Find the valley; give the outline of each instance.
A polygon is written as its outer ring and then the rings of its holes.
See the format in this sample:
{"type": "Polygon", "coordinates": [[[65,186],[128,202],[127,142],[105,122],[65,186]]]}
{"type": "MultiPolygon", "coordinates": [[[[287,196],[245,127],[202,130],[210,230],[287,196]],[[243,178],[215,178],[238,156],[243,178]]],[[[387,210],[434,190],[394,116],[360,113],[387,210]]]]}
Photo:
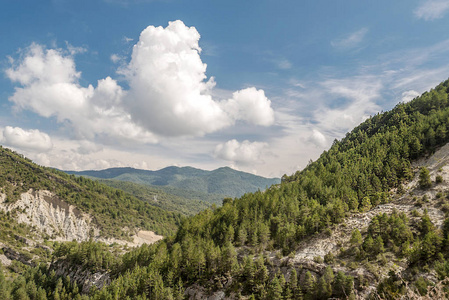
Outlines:
{"type": "MultiPolygon", "coordinates": [[[[39,166],[20,155],[5,148],[1,149],[0,198],[1,260],[0,290],[4,299],[36,298],[41,299],[349,299],[394,299],[402,297],[416,298],[444,294],[442,287],[449,276],[449,130],[449,81],[445,81],[430,91],[408,103],[400,103],[392,110],[372,116],[355,128],[305,168],[289,176],[283,176],[281,183],[235,197],[223,197],[221,206],[212,204],[196,213],[186,210],[187,200],[169,200],[165,207],[175,207],[172,212],[150,204],[154,191],[132,186],[119,190],[106,185],[125,186],[129,183],[98,181],[39,166]]],[[[184,180],[177,188],[186,185],[199,186],[202,180],[184,180]]],[[[164,182],[180,177],[170,174],[164,182]]],[[[227,180],[220,179],[213,186],[219,186],[227,180]]],[[[188,168],[189,173],[202,172],[188,168]]],[[[173,169],[177,175],[184,171],[173,169]]]]}

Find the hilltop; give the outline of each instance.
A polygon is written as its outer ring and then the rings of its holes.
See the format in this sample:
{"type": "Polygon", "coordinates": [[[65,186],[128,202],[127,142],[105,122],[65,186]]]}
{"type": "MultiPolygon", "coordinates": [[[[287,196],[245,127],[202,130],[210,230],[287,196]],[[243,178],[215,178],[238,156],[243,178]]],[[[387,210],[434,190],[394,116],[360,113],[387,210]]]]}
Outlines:
{"type": "Polygon", "coordinates": [[[73,171],[67,171],[65,173],[104,179],[111,179],[130,182],[163,188],[175,188],[179,190],[183,190],[185,194],[193,192],[230,197],[239,197],[246,193],[264,190],[274,184],[280,183],[280,179],[276,178],[266,178],[259,176],[225,167],[210,171],[203,170],[191,167],[178,167],[172,166],[155,171],[143,170],[131,168],[112,168],[98,171],[90,170],[77,172],[73,171]]]}
{"type": "Polygon", "coordinates": [[[240,197],[246,193],[264,190],[274,184],[280,184],[280,178],[266,178],[224,167],[209,171],[188,167],[169,167],[156,171],[141,170],[127,167],[128,168],[113,168],[102,170],[90,170],[77,172],[73,171],[66,171],[66,173],[91,178],[111,187],[120,189],[138,198],[162,209],[188,215],[193,215],[209,207],[213,204],[220,206],[225,197],[240,197]]]}

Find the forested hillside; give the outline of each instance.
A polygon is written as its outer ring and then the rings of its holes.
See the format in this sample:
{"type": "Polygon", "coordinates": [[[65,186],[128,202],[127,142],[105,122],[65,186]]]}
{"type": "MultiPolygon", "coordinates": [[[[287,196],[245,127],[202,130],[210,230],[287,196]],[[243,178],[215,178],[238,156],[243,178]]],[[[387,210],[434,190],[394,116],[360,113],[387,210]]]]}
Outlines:
{"type": "Polygon", "coordinates": [[[168,212],[144,202],[120,190],[115,189],[86,178],[69,175],[53,169],[39,166],[33,163],[28,159],[6,148],[0,148],[0,184],[1,192],[6,195],[5,203],[11,203],[17,201],[21,194],[30,190],[47,190],[56,195],[62,200],[95,217],[95,222],[105,236],[126,238],[128,234],[122,230],[126,226],[132,231],[135,227],[154,231],[162,235],[169,235],[174,232],[181,220],[181,215],[176,213],[168,212]]]}
{"type": "Polygon", "coordinates": [[[167,211],[177,212],[189,216],[193,215],[212,206],[212,204],[221,205],[224,196],[216,195],[214,198],[214,195],[197,192],[191,192],[171,187],[156,187],[126,181],[106,179],[98,179],[92,178],[99,182],[108,186],[122,190],[130,194],[143,201],[147,202],[152,205],[159,207],[167,211]]]}
{"type": "Polygon", "coordinates": [[[280,182],[279,178],[266,178],[243,172],[234,170],[228,167],[219,168],[212,171],[207,171],[190,167],[176,167],[172,166],[156,171],[152,171],[129,168],[114,168],[96,171],[80,171],[82,172],[66,171],[71,174],[107,179],[112,179],[148,185],[154,187],[162,188],[169,194],[170,190],[165,188],[174,188],[180,191],[184,191],[182,195],[177,194],[178,196],[191,197],[189,194],[199,193],[208,195],[208,198],[201,197],[200,200],[204,200],[212,203],[216,200],[218,195],[221,199],[224,197],[239,197],[248,192],[254,192],[258,190],[263,190],[272,185],[280,182]]]}
{"type": "MultiPolygon", "coordinates": [[[[372,293],[374,297],[394,299],[405,293],[426,294],[426,288],[449,276],[449,221],[446,217],[449,187],[442,185],[443,177],[432,180],[427,169],[423,167],[418,175],[414,164],[435,152],[449,140],[449,80],[408,103],[400,103],[393,110],[372,116],[323,153],[316,161],[291,176],[284,176],[280,185],[234,199],[225,199],[222,207],[206,210],[192,217],[184,219],[174,235],[152,245],[144,245],[123,255],[113,254],[106,247],[89,244],[68,244],[53,253],[53,259],[74,266],[85,266],[111,275],[111,282],[100,290],[93,290],[81,297],[96,299],[176,299],[210,296],[237,299],[305,299],[354,298],[372,293]],[[352,220],[369,218],[367,228],[356,228],[349,233],[348,242],[340,245],[338,250],[310,259],[299,257],[304,245],[317,239],[341,234],[352,220]],[[370,217],[368,213],[377,205],[395,204],[393,210],[370,217]],[[444,215],[442,224],[433,223],[426,206],[444,215]],[[395,210],[401,208],[397,201],[409,201],[407,207],[417,207],[405,213],[395,210]],[[411,182],[419,175],[420,181],[411,182]]],[[[79,296],[79,287],[68,279],[54,277],[47,265],[26,270],[3,290],[4,297],[40,293],[40,299],[71,299],[79,296]],[[42,274],[50,274],[42,280],[42,274]]],[[[5,279],[0,278],[0,286],[5,286],[5,279]]]]}

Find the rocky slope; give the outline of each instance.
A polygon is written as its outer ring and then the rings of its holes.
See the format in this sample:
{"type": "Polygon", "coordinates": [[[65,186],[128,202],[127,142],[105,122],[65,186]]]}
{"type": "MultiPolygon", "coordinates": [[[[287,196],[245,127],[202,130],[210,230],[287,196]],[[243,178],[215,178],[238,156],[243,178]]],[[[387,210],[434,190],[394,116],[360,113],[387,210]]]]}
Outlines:
{"type": "MultiPolygon", "coordinates": [[[[300,281],[305,281],[306,271],[318,278],[323,275],[327,266],[331,266],[334,272],[342,271],[354,277],[356,286],[363,286],[355,296],[359,299],[365,299],[371,292],[375,292],[378,284],[387,277],[390,271],[399,274],[406,271],[407,263],[406,258],[397,258],[391,253],[386,253],[388,260],[385,264],[363,263],[352,264],[353,257],[342,257],[342,253],[350,247],[351,234],[355,228],[361,232],[364,238],[367,234],[368,226],[374,217],[384,213],[389,215],[395,211],[405,213],[410,220],[417,222],[420,216],[426,212],[435,226],[441,230],[445,217],[442,204],[446,202],[440,195],[449,195],[449,144],[446,144],[430,156],[416,161],[413,165],[415,174],[414,178],[404,185],[405,193],[399,194],[396,189],[389,192],[393,201],[385,204],[381,204],[363,213],[356,213],[345,219],[343,223],[335,226],[329,231],[318,234],[307,239],[300,243],[295,252],[288,256],[282,257],[279,252],[266,253],[274,269],[279,268],[288,282],[293,267],[297,270],[300,281]],[[432,186],[428,189],[421,189],[418,184],[419,176],[419,170],[422,166],[429,169],[432,186]],[[330,254],[337,259],[331,263],[325,262],[325,256],[330,254]],[[434,183],[438,175],[442,176],[443,182],[438,184],[434,183]],[[428,200],[422,201],[423,197],[428,200]]],[[[237,294],[232,294],[227,296],[223,290],[216,291],[211,294],[203,287],[195,285],[188,287],[186,294],[190,299],[206,299],[210,300],[223,299],[237,299],[237,294]]],[[[427,274],[421,274],[431,281],[438,282],[435,272],[431,272],[427,274]]]]}
{"type": "MultiPolygon", "coordinates": [[[[394,200],[389,203],[379,205],[366,212],[354,214],[342,223],[332,228],[332,232],[322,233],[303,241],[299,246],[293,257],[283,257],[284,263],[322,275],[326,263],[322,262],[324,256],[330,253],[335,257],[339,256],[343,249],[348,248],[351,234],[355,228],[362,232],[362,236],[366,236],[369,224],[375,216],[385,213],[390,214],[394,211],[405,213],[410,220],[417,219],[417,215],[421,215],[426,211],[432,222],[437,228],[441,229],[446,215],[442,210],[442,204],[446,201],[436,196],[449,194],[449,144],[446,144],[429,157],[420,160],[414,163],[415,177],[405,185],[406,192],[400,196],[395,189],[391,191],[391,195],[394,200]],[[433,183],[429,189],[424,190],[419,187],[419,170],[422,166],[429,169],[431,179],[433,183]],[[442,183],[436,185],[435,181],[437,174],[443,177],[442,183]],[[418,201],[423,198],[428,200],[424,202],[418,201]]],[[[362,274],[370,283],[362,294],[358,295],[362,298],[375,289],[379,281],[385,278],[390,270],[400,274],[405,268],[406,260],[393,258],[385,266],[370,270],[362,265],[355,269],[344,266],[349,261],[342,260],[340,266],[334,267],[334,271],[341,270],[357,278],[362,274]]],[[[436,281],[434,274],[432,278],[436,281]]]]}
{"type": "Polygon", "coordinates": [[[111,238],[105,238],[101,235],[101,231],[92,221],[92,216],[82,212],[76,207],[67,203],[56,195],[46,190],[35,191],[30,189],[29,191],[20,195],[20,199],[15,202],[11,203],[6,202],[6,194],[0,194],[0,209],[14,216],[18,223],[24,223],[34,228],[39,232],[41,237],[44,237],[49,240],[60,241],[70,241],[75,240],[79,242],[91,239],[104,242],[125,244],[129,246],[138,246],[144,243],[151,243],[163,238],[150,231],[140,231],[131,237],[133,241],[127,241],[111,238]]]}
{"type": "Polygon", "coordinates": [[[94,231],[98,234],[98,230],[91,223],[91,216],[80,211],[74,206],[68,204],[49,191],[43,190],[38,191],[30,190],[20,195],[20,199],[13,203],[6,203],[6,194],[0,194],[0,209],[14,215],[18,223],[24,223],[33,227],[37,230],[51,239],[61,241],[69,241],[73,240],[80,241],[88,240],[90,237],[94,237],[94,231]]]}

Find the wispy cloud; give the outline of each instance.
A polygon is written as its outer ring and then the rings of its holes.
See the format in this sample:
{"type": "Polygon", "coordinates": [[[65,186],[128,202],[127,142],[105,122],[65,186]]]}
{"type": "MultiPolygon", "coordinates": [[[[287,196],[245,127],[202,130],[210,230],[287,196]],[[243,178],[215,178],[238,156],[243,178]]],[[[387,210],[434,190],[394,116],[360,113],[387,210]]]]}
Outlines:
{"type": "MultiPolygon", "coordinates": [[[[265,164],[275,169],[273,161],[287,163],[287,158],[283,162],[283,157],[287,157],[291,164],[303,168],[309,160],[317,158],[321,151],[329,147],[333,140],[342,138],[349,131],[370,116],[393,107],[399,102],[406,102],[428,90],[447,78],[449,73],[449,65],[446,58],[449,54],[448,40],[433,45],[412,49],[384,54],[371,61],[363,61],[359,66],[343,75],[340,69],[328,67],[320,70],[313,74],[307,74],[308,78],[296,78],[290,80],[290,86],[284,90],[282,116],[279,108],[277,118],[279,125],[283,128],[278,137],[268,141],[271,152],[278,155],[275,160],[262,156],[265,164]],[[295,149],[295,153],[290,153],[288,149],[295,149]]],[[[287,173],[291,170],[285,169],[287,173]]]]}
{"type": "Polygon", "coordinates": [[[115,54],[113,54],[110,56],[110,60],[114,63],[117,63],[118,62],[122,59],[119,55],[115,54]]]}
{"type": "Polygon", "coordinates": [[[402,102],[408,102],[421,95],[420,94],[420,93],[414,90],[409,90],[402,93],[402,102]]]}
{"type": "Polygon", "coordinates": [[[360,46],[365,37],[368,32],[368,28],[365,28],[365,27],[342,38],[331,41],[331,44],[334,48],[344,50],[353,49],[360,46]]]}
{"type": "Polygon", "coordinates": [[[433,20],[441,18],[449,11],[449,1],[447,0],[428,0],[423,2],[422,2],[420,6],[417,7],[414,11],[415,16],[419,19],[423,19],[427,21],[429,20],[433,20]]]}
{"type": "Polygon", "coordinates": [[[277,61],[277,65],[279,69],[290,69],[292,66],[291,62],[286,59],[279,59],[281,60],[277,61]]]}

